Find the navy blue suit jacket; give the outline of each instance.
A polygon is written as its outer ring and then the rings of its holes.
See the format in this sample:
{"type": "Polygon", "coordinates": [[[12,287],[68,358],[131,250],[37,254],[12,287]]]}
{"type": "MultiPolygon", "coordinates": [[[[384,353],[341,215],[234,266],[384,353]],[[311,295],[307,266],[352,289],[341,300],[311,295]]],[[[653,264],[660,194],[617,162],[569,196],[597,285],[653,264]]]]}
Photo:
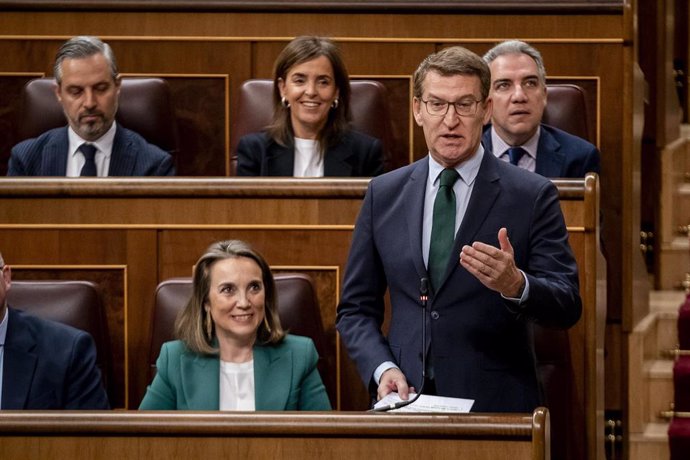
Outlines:
{"type": "MultiPolygon", "coordinates": [[[[67,126],[47,131],[36,138],[26,140],[19,143],[12,148],[8,169],[8,176],[65,176],[67,168],[67,153],[69,146],[67,126]]],[[[109,176],[171,176],[175,174],[172,156],[158,147],[149,143],[141,136],[135,132],[118,125],[115,134],[109,168],[109,176]]]]}
{"type": "Polygon", "coordinates": [[[411,385],[420,388],[422,372],[422,349],[427,350],[434,368],[436,389],[439,395],[475,399],[474,412],[531,411],[542,402],[537,378],[531,329],[533,321],[549,327],[566,328],[576,323],[581,313],[577,266],[570,247],[556,187],[547,179],[504,162],[485,151],[463,221],[456,236],[445,277],[436,292],[431,293],[428,304],[426,344],[421,341],[420,279],[429,277],[423,260],[422,239],[423,206],[429,166],[428,157],[373,179],[370,184],[357,220],[345,274],[343,292],[337,312],[337,329],[365,384],[370,386],[375,368],[385,361],[392,361],[399,366],[411,385]],[[480,241],[499,247],[497,235],[500,227],[506,227],[515,252],[515,264],[526,273],[530,286],[528,300],[519,306],[484,286],[458,263],[461,247],[480,241]],[[391,320],[387,338],[381,332],[385,308],[384,295],[387,288],[390,294],[391,320]]]}
{"type": "MultiPolygon", "coordinates": [[[[326,150],[324,160],[324,177],[366,177],[377,176],[383,172],[383,148],[380,140],[355,131],[349,131],[338,144],[326,150]]],[[[264,131],[243,136],[238,143],[237,152],[238,163],[237,176],[294,176],[294,148],[282,146],[276,142],[264,131]]]]}
{"type": "Polygon", "coordinates": [[[109,409],[108,399],[102,384],[101,375],[96,365],[96,349],[92,338],[88,333],[56,322],[42,319],[8,307],[8,328],[5,342],[2,389],[2,409],[18,409],[41,410],[51,409],[86,410],[109,409]]]}
{"type": "MultiPolygon", "coordinates": [[[[600,173],[600,153],[594,145],[581,138],[549,125],[542,124],[538,143],[535,172],[545,177],[558,178],[582,178],[589,172],[600,173]]],[[[491,136],[491,124],[484,128],[482,142],[486,150],[493,152],[491,136]]]]}

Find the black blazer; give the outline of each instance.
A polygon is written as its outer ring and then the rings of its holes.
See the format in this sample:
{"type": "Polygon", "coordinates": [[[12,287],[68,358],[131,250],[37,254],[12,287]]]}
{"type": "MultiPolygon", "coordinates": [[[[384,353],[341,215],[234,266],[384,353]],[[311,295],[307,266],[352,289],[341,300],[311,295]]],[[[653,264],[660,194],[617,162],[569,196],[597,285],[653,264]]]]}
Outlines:
{"type": "MultiPolygon", "coordinates": [[[[349,131],[338,144],[326,150],[324,161],[324,176],[331,177],[366,177],[377,176],[383,172],[383,148],[380,140],[355,131],[349,131]]],[[[237,152],[238,162],[236,175],[241,176],[294,176],[294,147],[282,147],[265,132],[260,132],[243,136],[238,143],[237,152]]]]}
{"type": "MultiPolygon", "coordinates": [[[[12,147],[7,176],[65,176],[67,165],[67,151],[69,147],[68,129],[66,126],[47,131],[36,138],[25,140],[12,147]]],[[[118,124],[115,134],[109,168],[109,176],[171,176],[176,173],[171,155],[154,145],[149,143],[141,136],[133,131],[127,129],[118,124]]]]}
{"type": "MultiPolygon", "coordinates": [[[[600,173],[600,153],[594,145],[579,137],[570,134],[564,131],[541,123],[540,137],[538,142],[535,172],[545,177],[558,178],[582,178],[589,172],[600,173]]],[[[493,152],[491,136],[491,125],[489,124],[484,130],[482,142],[486,150],[493,152]]]]}
{"type": "Polygon", "coordinates": [[[87,410],[108,409],[109,405],[106,393],[102,385],[101,375],[96,363],[96,348],[91,336],[85,332],[57,322],[45,320],[8,307],[8,328],[5,342],[1,409],[28,409],[32,410],[63,409],[72,410],[83,409],[87,410]]]}

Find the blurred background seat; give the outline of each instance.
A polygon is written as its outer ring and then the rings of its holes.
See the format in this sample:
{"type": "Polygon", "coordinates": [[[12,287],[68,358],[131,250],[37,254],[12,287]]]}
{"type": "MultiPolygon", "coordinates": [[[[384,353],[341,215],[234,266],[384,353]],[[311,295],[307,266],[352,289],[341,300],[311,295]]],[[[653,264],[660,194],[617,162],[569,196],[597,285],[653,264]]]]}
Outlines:
{"type": "Polygon", "coordinates": [[[547,102],[542,119],[543,123],[550,125],[587,140],[596,145],[596,142],[590,136],[587,113],[586,102],[586,97],[584,89],[579,86],[572,84],[547,84],[547,102]]]}
{"type": "Polygon", "coordinates": [[[11,288],[7,293],[7,299],[8,305],[38,317],[62,323],[87,332],[93,337],[97,350],[97,364],[100,370],[110,400],[114,402],[112,383],[112,367],[109,336],[101,295],[97,285],[89,281],[75,280],[36,281],[30,280],[12,281],[11,288]]]}

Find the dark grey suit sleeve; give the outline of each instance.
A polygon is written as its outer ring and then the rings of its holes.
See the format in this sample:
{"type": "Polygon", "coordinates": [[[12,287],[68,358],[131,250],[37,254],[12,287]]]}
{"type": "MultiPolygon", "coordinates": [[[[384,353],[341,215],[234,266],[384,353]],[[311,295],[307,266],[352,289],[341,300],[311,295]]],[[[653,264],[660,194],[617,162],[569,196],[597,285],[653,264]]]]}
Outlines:
{"type": "Polygon", "coordinates": [[[382,142],[378,139],[374,138],[365,154],[365,166],[364,177],[377,176],[383,173],[384,169],[383,168],[384,151],[382,142]]]}
{"type": "Polygon", "coordinates": [[[582,309],[581,299],[579,295],[579,285],[577,265],[568,241],[568,234],[560,207],[557,188],[550,182],[546,182],[534,202],[535,217],[530,232],[530,255],[526,267],[519,267],[525,271],[530,285],[529,297],[522,307],[522,312],[538,323],[548,327],[565,328],[571,327],[579,320],[582,309]]]}
{"type": "Polygon", "coordinates": [[[237,156],[237,163],[236,176],[261,176],[261,161],[263,149],[256,135],[251,134],[243,137],[239,140],[236,152],[237,156]]]}
{"type": "Polygon", "coordinates": [[[72,345],[72,351],[67,375],[65,407],[66,410],[81,410],[110,409],[108,399],[102,384],[101,374],[96,364],[96,348],[91,336],[82,331],[75,335],[72,345]]]}
{"type": "Polygon", "coordinates": [[[386,339],[381,332],[385,312],[384,295],[387,288],[387,282],[374,240],[373,218],[374,210],[373,198],[374,192],[370,184],[357,220],[345,272],[341,301],[337,309],[336,327],[347,349],[349,355],[355,362],[365,384],[368,388],[375,369],[382,363],[386,361],[396,362],[386,339]]]}
{"type": "Polygon", "coordinates": [[[8,167],[7,176],[27,176],[26,168],[23,162],[23,160],[25,153],[22,148],[24,144],[19,144],[11,149],[11,154],[9,160],[8,167]]]}

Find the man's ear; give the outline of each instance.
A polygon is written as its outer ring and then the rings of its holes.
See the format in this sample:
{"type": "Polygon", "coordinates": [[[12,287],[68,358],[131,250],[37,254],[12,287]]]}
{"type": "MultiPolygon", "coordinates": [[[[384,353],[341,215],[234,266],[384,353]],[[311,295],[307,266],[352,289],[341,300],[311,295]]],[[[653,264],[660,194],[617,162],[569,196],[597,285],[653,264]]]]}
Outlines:
{"type": "Polygon", "coordinates": [[[422,127],[421,105],[422,104],[420,99],[414,96],[413,101],[413,114],[416,122],[418,126],[422,127]]]}
{"type": "Polygon", "coordinates": [[[488,97],[485,102],[486,106],[485,111],[483,118],[483,125],[485,125],[489,123],[491,119],[492,114],[493,102],[491,97],[488,97]]]}
{"type": "Polygon", "coordinates": [[[54,91],[55,95],[58,101],[59,102],[61,103],[62,101],[60,93],[61,88],[61,84],[57,83],[54,89],[54,91]]]}

